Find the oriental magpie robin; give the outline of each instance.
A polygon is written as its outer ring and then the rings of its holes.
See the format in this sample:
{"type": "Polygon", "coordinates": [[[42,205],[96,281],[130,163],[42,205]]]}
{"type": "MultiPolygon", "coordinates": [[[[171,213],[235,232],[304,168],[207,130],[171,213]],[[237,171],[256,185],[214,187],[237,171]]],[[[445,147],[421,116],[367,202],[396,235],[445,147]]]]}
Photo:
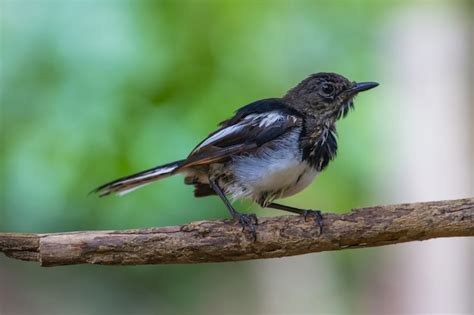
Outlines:
{"type": "Polygon", "coordinates": [[[319,233],[322,233],[322,217],[319,210],[305,210],[278,204],[272,201],[296,194],[308,186],[318,174],[326,168],[329,162],[335,158],[337,147],[335,122],[340,118],[345,117],[353,105],[354,98],[359,92],[375,88],[379,83],[371,82],[355,83],[336,73],[319,73],[311,75],[289,91],[281,98],[264,99],[249,104],[237,110],[234,116],[220,123],[220,127],[197,145],[187,158],[121,178],[98,187],[93,191],[102,196],[113,194],[122,195],[155,181],[173,175],[183,173],[185,177],[185,184],[194,185],[194,196],[199,197],[217,195],[222,199],[233,218],[250,231],[255,239],[257,220],[255,214],[241,214],[234,209],[228,197],[233,200],[242,198],[251,200],[262,206],[291,212],[307,216],[312,215],[319,227],[319,233]]]}

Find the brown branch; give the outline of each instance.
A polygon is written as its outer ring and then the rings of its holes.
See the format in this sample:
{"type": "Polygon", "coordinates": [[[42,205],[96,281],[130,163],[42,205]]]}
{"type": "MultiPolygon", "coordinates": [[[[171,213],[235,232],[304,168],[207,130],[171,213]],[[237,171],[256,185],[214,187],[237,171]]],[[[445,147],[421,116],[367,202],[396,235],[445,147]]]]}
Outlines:
{"type": "Polygon", "coordinates": [[[249,233],[242,233],[241,227],[233,221],[201,221],[179,226],[145,229],[117,231],[94,231],[42,234],[0,233],[0,251],[12,258],[39,262],[43,266],[51,266],[88,263],[92,264],[125,265],[171,263],[191,263],[237,261],[255,259],[280,257],[332,250],[377,246],[442,237],[467,236],[474,236],[474,198],[456,200],[383,206],[358,209],[344,215],[324,214],[324,229],[322,235],[318,235],[318,230],[310,219],[307,223],[301,216],[283,216],[268,218],[260,218],[255,243],[249,233]]]}

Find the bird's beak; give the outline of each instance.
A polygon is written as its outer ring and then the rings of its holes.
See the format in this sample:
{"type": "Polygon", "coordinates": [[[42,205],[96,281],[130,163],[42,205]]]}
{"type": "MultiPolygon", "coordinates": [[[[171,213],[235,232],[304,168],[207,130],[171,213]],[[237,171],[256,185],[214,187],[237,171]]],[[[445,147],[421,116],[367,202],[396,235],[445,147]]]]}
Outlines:
{"type": "Polygon", "coordinates": [[[347,99],[353,98],[354,96],[360,92],[369,90],[370,89],[377,87],[379,84],[375,82],[363,82],[359,83],[354,83],[352,87],[346,90],[342,93],[341,94],[342,98],[347,99]]]}
{"type": "Polygon", "coordinates": [[[353,87],[349,89],[350,94],[354,94],[371,89],[377,87],[379,84],[375,82],[362,82],[360,83],[356,83],[353,87]]]}

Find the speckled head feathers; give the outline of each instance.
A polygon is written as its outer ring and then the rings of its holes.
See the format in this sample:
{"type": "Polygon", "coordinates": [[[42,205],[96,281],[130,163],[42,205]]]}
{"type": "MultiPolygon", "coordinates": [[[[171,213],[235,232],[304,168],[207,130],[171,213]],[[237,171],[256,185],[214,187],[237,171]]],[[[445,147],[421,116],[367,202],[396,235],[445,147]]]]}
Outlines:
{"type": "Polygon", "coordinates": [[[326,73],[322,72],[311,75],[302,81],[295,87],[289,91],[284,97],[290,104],[305,111],[307,113],[311,113],[323,118],[332,118],[337,119],[347,114],[349,109],[353,107],[353,99],[358,93],[378,86],[378,83],[372,82],[357,83],[349,80],[343,76],[335,73],[326,73]]]}

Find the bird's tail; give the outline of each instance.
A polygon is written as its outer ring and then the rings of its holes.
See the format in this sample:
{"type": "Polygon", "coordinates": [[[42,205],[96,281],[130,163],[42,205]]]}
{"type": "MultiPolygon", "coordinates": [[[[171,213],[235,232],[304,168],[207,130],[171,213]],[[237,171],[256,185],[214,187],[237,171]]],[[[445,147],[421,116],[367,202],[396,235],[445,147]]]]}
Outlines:
{"type": "Polygon", "coordinates": [[[105,184],[93,190],[91,193],[97,193],[102,197],[111,194],[123,195],[158,180],[175,174],[179,171],[180,167],[184,164],[185,160],[178,161],[163,165],[147,170],[121,178],[105,184]]]}

